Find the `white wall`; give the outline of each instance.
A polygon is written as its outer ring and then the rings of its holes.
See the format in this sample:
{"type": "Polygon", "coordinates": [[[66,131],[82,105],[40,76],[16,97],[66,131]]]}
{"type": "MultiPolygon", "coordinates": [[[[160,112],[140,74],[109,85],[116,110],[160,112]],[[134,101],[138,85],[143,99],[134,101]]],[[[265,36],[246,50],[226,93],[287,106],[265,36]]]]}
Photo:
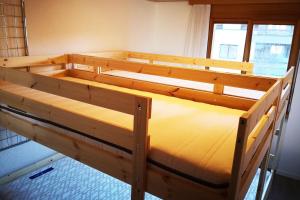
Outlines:
{"type": "Polygon", "coordinates": [[[191,7],[187,2],[171,2],[157,3],[144,0],[49,0],[26,0],[26,8],[27,24],[30,55],[57,54],[68,52],[91,52],[105,50],[112,50],[125,49],[139,51],[162,53],[179,55],[183,55],[185,39],[189,15],[191,7]]]}
{"type": "Polygon", "coordinates": [[[29,49],[30,55],[54,54],[70,52],[91,52],[105,50],[131,49],[142,50],[144,46],[146,51],[151,51],[153,44],[152,29],[155,15],[153,15],[155,4],[144,0],[42,0],[26,0],[26,9],[29,49]]]}
{"type": "Polygon", "coordinates": [[[295,179],[300,179],[300,120],[300,71],[299,69],[296,82],[295,91],[291,107],[290,115],[288,120],[284,139],[283,144],[281,151],[278,169],[278,173],[295,179]]]}
{"type": "Polygon", "coordinates": [[[162,3],[156,3],[156,17],[154,31],[155,29],[154,38],[155,43],[154,50],[155,52],[164,54],[183,55],[184,51],[185,37],[186,37],[189,15],[191,10],[191,6],[186,2],[166,2],[162,3]]]}
{"type": "Polygon", "coordinates": [[[157,3],[144,0],[58,0],[26,0],[26,9],[29,49],[30,55],[34,55],[57,54],[69,52],[92,52],[104,50],[112,50],[125,49],[139,51],[162,53],[179,55],[183,55],[186,32],[191,6],[186,2],[171,2],[157,3]]]}

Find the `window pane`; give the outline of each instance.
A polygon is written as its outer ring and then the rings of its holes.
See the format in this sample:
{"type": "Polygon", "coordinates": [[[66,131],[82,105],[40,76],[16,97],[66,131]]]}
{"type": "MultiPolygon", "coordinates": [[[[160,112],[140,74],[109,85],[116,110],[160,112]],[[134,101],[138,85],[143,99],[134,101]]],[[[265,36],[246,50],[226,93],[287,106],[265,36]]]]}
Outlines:
{"type": "Polygon", "coordinates": [[[235,61],[242,61],[243,59],[243,55],[245,43],[247,28],[247,24],[214,24],[213,40],[212,45],[211,58],[216,59],[228,60],[235,61]]]}
{"type": "Polygon", "coordinates": [[[291,46],[293,34],[294,26],[290,25],[254,25],[252,39],[250,57],[250,62],[254,62],[254,73],[259,75],[278,76],[283,76],[287,69],[291,46]]]}

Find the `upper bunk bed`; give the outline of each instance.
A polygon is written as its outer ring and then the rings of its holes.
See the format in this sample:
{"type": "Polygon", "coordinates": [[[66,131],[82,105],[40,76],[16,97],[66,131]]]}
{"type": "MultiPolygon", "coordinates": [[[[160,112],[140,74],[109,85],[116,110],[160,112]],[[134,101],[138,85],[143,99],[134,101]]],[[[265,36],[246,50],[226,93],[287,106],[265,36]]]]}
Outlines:
{"type": "Polygon", "coordinates": [[[198,69],[189,69],[151,64],[145,64],[113,58],[107,54],[103,57],[70,54],[52,58],[34,57],[4,59],[0,72],[0,79],[1,125],[14,131],[126,182],[132,184],[132,199],[143,199],[144,190],[164,199],[243,199],[256,171],[263,159],[267,157],[275,122],[278,117],[284,110],[289,94],[289,90],[293,75],[293,67],[284,78],[279,79],[246,75],[217,72],[198,69]],[[213,84],[213,91],[203,91],[196,89],[128,78],[108,74],[107,69],[119,70],[163,76],[196,82],[198,81],[213,84]],[[246,97],[228,95],[221,92],[225,86],[263,91],[264,95],[257,100],[246,97]],[[91,66],[91,71],[75,69],[76,64],[91,66]]]}

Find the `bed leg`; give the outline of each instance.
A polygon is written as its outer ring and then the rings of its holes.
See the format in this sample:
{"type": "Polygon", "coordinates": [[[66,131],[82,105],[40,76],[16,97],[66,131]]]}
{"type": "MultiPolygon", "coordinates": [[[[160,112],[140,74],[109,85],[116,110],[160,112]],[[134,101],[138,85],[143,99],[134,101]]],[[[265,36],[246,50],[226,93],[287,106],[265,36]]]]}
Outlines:
{"type": "Polygon", "coordinates": [[[259,179],[257,190],[256,196],[256,200],[261,200],[263,195],[264,188],[266,175],[268,167],[269,159],[270,150],[269,148],[265,155],[261,165],[261,169],[259,179]]]}
{"type": "Polygon", "coordinates": [[[134,200],[143,200],[144,198],[146,186],[146,170],[147,154],[149,150],[149,141],[150,139],[148,135],[148,120],[150,117],[150,103],[151,103],[148,99],[138,98],[136,102],[136,107],[134,117],[134,129],[133,134],[134,132],[133,162],[133,176],[132,180],[131,199],[134,200]]]}

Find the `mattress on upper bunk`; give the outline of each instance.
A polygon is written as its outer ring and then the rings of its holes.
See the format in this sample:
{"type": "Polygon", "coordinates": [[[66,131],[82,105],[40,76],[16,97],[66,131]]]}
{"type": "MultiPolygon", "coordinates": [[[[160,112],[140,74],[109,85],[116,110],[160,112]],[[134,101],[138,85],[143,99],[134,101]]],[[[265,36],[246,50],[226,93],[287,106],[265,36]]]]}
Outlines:
{"type": "MultiPolygon", "coordinates": [[[[244,111],[202,103],[146,92],[135,90],[69,77],[63,77],[63,79],[71,81],[84,83],[97,86],[140,95],[147,96],[152,98],[152,116],[149,122],[150,148],[150,152],[148,156],[150,163],[181,176],[215,187],[226,187],[230,179],[234,150],[239,118],[244,112],[244,111]]],[[[10,85],[1,85],[0,90],[0,103],[1,101],[1,91],[4,91],[16,94],[26,98],[33,99],[47,105],[70,112],[79,116],[102,121],[122,127],[132,129],[133,125],[133,117],[130,115],[73,100],[20,86],[14,86],[10,85]]],[[[81,124],[81,120],[78,120],[77,124],[81,124]]],[[[62,118],[63,116],[55,116],[62,118]]]]}

